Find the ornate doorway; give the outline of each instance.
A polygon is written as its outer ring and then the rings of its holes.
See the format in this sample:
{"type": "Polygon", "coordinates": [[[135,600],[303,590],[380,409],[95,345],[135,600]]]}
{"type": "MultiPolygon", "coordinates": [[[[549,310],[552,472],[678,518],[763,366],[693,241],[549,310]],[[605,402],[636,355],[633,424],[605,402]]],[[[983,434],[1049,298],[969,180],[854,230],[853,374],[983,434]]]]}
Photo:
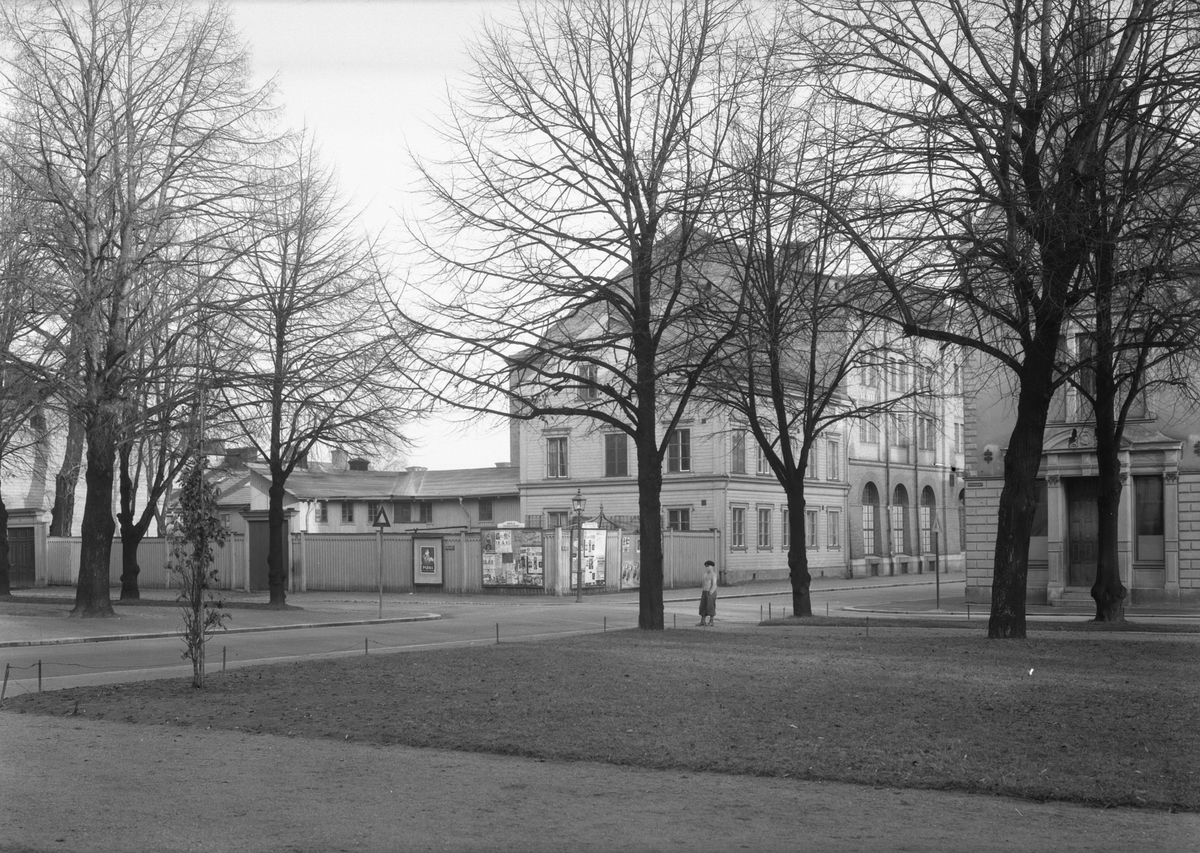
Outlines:
{"type": "Polygon", "coordinates": [[[1071,478],[1066,480],[1068,509],[1068,535],[1069,539],[1066,586],[1071,587],[1090,587],[1094,583],[1098,559],[1098,518],[1097,501],[1098,483],[1095,477],[1071,478]]]}

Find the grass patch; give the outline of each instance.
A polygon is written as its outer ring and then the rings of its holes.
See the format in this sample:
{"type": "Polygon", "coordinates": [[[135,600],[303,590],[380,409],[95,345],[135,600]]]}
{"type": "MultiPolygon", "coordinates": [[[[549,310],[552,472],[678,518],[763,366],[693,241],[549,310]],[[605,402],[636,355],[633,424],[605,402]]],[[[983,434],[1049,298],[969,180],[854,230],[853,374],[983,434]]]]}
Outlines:
{"type": "MultiPolygon", "coordinates": [[[[848,627],[864,629],[882,627],[948,629],[968,630],[977,633],[986,626],[988,617],[985,612],[981,617],[971,620],[889,616],[833,617],[820,616],[802,617],[789,616],[762,620],[758,624],[763,627],[848,627]]],[[[1114,633],[1200,634],[1200,624],[1171,621],[1157,622],[1148,621],[1105,623],[1089,619],[1067,620],[1030,620],[1027,624],[1028,632],[1065,632],[1106,634],[1114,633]]]]}
{"type": "Polygon", "coordinates": [[[1200,698],[1200,661],[1193,639],[1066,634],[991,643],[975,632],[871,628],[870,637],[843,624],[778,630],[618,632],[559,640],[263,666],[210,675],[207,689],[198,692],[181,679],[18,696],[5,705],[11,710],[140,723],[224,728],[281,735],[434,747],[571,760],[951,790],[1108,805],[1200,811],[1200,731],[1194,722],[1200,698]]]}

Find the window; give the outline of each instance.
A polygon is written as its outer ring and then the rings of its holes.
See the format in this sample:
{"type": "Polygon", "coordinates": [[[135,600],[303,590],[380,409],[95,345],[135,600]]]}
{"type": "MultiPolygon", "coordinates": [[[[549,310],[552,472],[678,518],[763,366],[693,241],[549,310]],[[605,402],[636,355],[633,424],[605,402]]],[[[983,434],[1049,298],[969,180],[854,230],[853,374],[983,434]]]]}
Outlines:
{"type": "Polygon", "coordinates": [[[881,551],[880,503],[877,487],[869,481],[864,488],[862,499],[863,504],[862,527],[864,553],[870,555],[879,555],[881,551]]]}
{"type": "Polygon", "coordinates": [[[489,521],[494,520],[494,508],[493,499],[489,498],[479,498],[478,518],[480,522],[489,521]]]}
{"type": "Polygon", "coordinates": [[[908,418],[902,415],[891,415],[893,438],[893,446],[900,447],[907,447],[910,443],[908,418]]]}
{"type": "Polygon", "coordinates": [[[816,510],[806,510],[806,526],[805,531],[806,541],[805,543],[807,549],[818,548],[817,535],[818,514],[816,510]]]}
{"type": "Polygon", "coordinates": [[[936,509],[936,500],[932,487],[926,486],[921,493],[921,500],[919,510],[920,544],[922,553],[931,553],[933,549],[932,537],[934,522],[934,513],[936,509]]]}
{"type": "Polygon", "coordinates": [[[730,463],[730,472],[733,474],[746,474],[746,431],[738,430],[732,433],[731,440],[730,463]]]}
{"type": "Polygon", "coordinates": [[[782,512],[781,546],[785,549],[790,548],[791,537],[790,532],[790,510],[785,507],[782,512]]]}
{"type": "Polygon", "coordinates": [[[226,531],[230,531],[232,526],[231,519],[231,513],[220,513],[220,522],[226,531]]]}
{"type": "Polygon", "coordinates": [[[953,441],[954,445],[953,450],[954,453],[962,453],[964,449],[963,442],[963,424],[955,422],[953,426],[953,441]]]}
{"type": "Polygon", "coordinates": [[[381,501],[368,501],[367,506],[367,514],[368,522],[373,526],[378,517],[381,506],[381,501]]]}
{"type": "Polygon", "coordinates": [[[1133,478],[1135,503],[1134,507],[1137,542],[1135,560],[1159,562],[1164,560],[1163,478],[1155,476],[1143,477],[1137,476],[1133,478]]]}
{"type": "Polygon", "coordinates": [[[733,548],[745,548],[745,508],[739,507],[733,507],[732,511],[730,537],[730,546],[733,548]]]}
{"type": "Polygon", "coordinates": [[[878,387],[879,373],[878,367],[874,365],[869,365],[862,368],[863,376],[863,383],[864,387],[873,389],[878,387]]]}
{"type": "Polygon", "coordinates": [[[817,466],[817,461],[818,451],[815,444],[810,448],[806,463],[805,479],[816,479],[818,475],[817,466]]]}
{"type": "Polygon", "coordinates": [[[394,507],[395,513],[395,522],[398,524],[406,524],[412,522],[412,506],[409,502],[396,503],[394,507]]]}
{"type": "Polygon", "coordinates": [[[827,513],[827,548],[831,550],[840,550],[840,511],[830,509],[827,513]]]}
{"type": "Polygon", "coordinates": [[[326,501],[317,501],[315,511],[315,521],[318,523],[328,523],[328,505],[326,501]]]}
{"type": "Polygon", "coordinates": [[[936,419],[926,416],[920,416],[917,420],[918,442],[918,449],[924,451],[934,451],[936,448],[936,442],[937,424],[936,419]]]}
{"type": "Polygon", "coordinates": [[[628,447],[627,436],[623,433],[610,433],[604,435],[605,477],[623,477],[628,476],[628,447]]]}
{"type": "Polygon", "coordinates": [[[564,478],[568,477],[567,456],[567,437],[552,437],[547,439],[547,478],[564,478]]]}
{"type": "Polygon", "coordinates": [[[859,442],[866,445],[878,445],[879,441],[879,429],[877,424],[873,419],[865,418],[860,421],[859,428],[859,442]]]}
{"type": "Polygon", "coordinates": [[[547,524],[549,529],[560,528],[566,528],[570,527],[569,515],[569,511],[555,511],[551,510],[547,512],[547,524]]]}
{"type": "Polygon", "coordinates": [[[676,531],[690,531],[690,509],[686,508],[680,509],[668,509],[668,529],[676,531]]]}
{"type": "Polygon", "coordinates": [[[757,534],[757,547],[762,550],[771,548],[771,509],[767,508],[759,508],[757,514],[758,523],[757,534]]]}
{"type": "Polygon", "coordinates": [[[962,372],[961,365],[955,365],[952,372],[952,393],[955,395],[961,395],[963,392],[962,377],[962,372]]]}
{"type": "Polygon", "coordinates": [[[891,391],[902,394],[908,392],[908,380],[907,365],[897,361],[892,361],[889,365],[891,391]]]}
{"type": "Polygon", "coordinates": [[[674,473],[691,471],[690,429],[676,429],[671,432],[668,443],[668,471],[674,473]]]}
{"type": "Polygon", "coordinates": [[[598,373],[598,368],[594,365],[584,365],[578,369],[577,374],[581,379],[578,391],[578,399],[583,400],[596,400],[599,396],[599,392],[597,387],[598,373]]]}
{"type": "Polygon", "coordinates": [[[840,442],[832,440],[828,442],[827,459],[827,479],[832,480],[836,480],[840,479],[840,442]]]}
{"type": "Polygon", "coordinates": [[[908,554],[908,542],[906,522],[908,503],[907,492],[903,485],[897,485],[894,491],[891,508],[892,540],[892,554],[908,554]]]}
{"type": "Polygon", "coordinates": [[[343,524],[353,524],[355,520],[354,515],[354,504],[349,501],[343,501],[341,504],[341,520],[343,524]]]}
{"type": "Polygon", "coordinates": [[[756,456],[756,475],[770,475],[772,472],[769,461],[766,454],[761,447],[758,446],[756,456]]]}
{"type": "Polygon", "coordinates": [[[432,502],[426,501],[421,501],[416,504],[419,515],[416,520],[425,524],[432,523],[432,511],[433,507],[432,502]]]}

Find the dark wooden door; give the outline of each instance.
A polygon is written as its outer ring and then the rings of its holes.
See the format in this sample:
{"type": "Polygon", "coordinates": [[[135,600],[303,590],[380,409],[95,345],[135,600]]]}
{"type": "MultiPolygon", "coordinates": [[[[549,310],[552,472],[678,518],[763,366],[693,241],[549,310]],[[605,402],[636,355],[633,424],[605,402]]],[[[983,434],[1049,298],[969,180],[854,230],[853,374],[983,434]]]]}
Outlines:
{"type": "Polygon", "coordinates": [[[9,545],[10,572],[9,577],[10,586],[14,588],[25,587],[34,587],[35,581],[34,527],[16,527],[8,529],[9,545]]]}
{"type": "Polygon", "coordinates": [[[1098,484],[1096,478],[1076,478],[1067,481],[1068,516],[1068,549],[1067,586],[1090,586],[1094,583],[1098,560],[1098,519],[1097,500],[1098,484]]]}

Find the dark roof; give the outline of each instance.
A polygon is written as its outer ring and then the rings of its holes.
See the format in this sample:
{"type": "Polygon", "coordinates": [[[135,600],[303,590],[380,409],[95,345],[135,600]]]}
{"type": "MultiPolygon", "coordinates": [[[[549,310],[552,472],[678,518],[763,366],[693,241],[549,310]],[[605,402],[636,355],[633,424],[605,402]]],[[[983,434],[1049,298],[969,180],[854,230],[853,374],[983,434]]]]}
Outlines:
{"type": "MultiPolygon", "coordinates": [[[[519,468],[514,466],[434,471],[417,468],[404,471],[367,471],[347,470],[325,471],[296,468],[288,478],[286,486],[288,492],[300,500],[354,499],[364,500],[423,499],[468,497],[516,496],[519,468]]],[[[250,468],[265,476],[265,466],[251,464],[250,468]]]]}

